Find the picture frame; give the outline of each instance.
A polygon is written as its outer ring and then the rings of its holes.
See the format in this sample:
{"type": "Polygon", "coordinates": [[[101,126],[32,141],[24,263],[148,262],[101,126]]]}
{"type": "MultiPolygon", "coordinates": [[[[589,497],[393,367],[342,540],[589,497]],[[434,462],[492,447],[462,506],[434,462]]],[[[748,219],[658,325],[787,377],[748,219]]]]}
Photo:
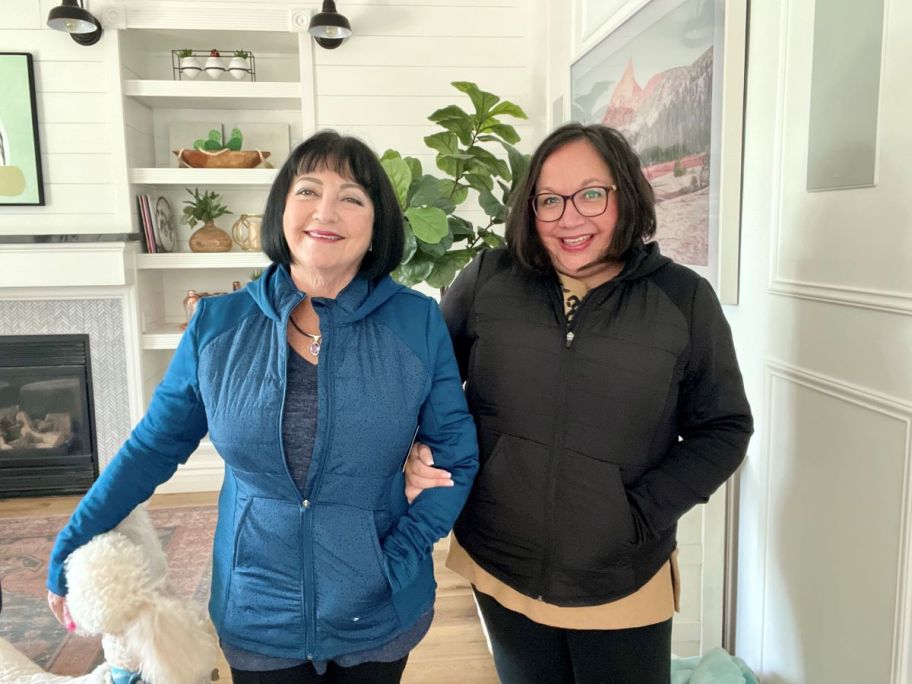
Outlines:
{"type": "Polygon", "coordinates": [[[41,206],[45,204],[38,129],[33,62],[31,53],[12,53],[0,52],[0,88],[4,94],[0,101],[0,206],[41,206]]]}
{"type": "Polygon", "coordinates": [[[602,123],[621,131],[641,157],[644,172],[656,191],[657,239],[662,253],[698,272],[712,284],[723,304],[738,303],[744,86],[747,28],[747,0],[641,0],[626,3],[598,27],[589,26],[582,33],[588,37],[570,68],[571,119],[585,123],[602,123]]]}

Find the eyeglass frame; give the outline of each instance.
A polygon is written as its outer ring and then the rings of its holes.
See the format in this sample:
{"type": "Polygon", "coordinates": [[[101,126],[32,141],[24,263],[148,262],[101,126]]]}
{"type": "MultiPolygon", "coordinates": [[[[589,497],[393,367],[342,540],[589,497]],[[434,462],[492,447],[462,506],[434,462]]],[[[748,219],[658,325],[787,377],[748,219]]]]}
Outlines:
{"type": "Polygon", "coordinates": [[[579,214],[588,218],[592,218],[602,215],[607,211],[608,205],[608,200],[611,192],[618,192],[617,184],[607,185],[589,185],[578,190],[570,195],[564,195],[554,192],[545,192],[537,193],[529,198],[533,214],[537,220],[549,223],[559,221],[565,213],[568,201],[572,202],[574,207],[579,214]],[[606,190],[605,206],[601,211],[596,214],[588,215],[582,212],[575,202],[574,197],[580,193],[595,188],[606,190]],[[559,197],[563,200],[561,213],[555,219],[547,219],[541,218],[536,210],[535,198],[543,195],[559,197]]]}

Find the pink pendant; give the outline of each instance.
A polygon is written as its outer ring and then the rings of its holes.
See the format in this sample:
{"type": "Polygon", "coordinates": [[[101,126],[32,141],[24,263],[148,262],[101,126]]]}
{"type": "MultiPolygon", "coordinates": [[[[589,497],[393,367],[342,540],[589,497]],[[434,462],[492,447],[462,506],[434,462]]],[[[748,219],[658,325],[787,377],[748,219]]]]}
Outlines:
{"type": "Polygon", "coordinates": [[[310,353],[314,356],[318,356],[321,348],[320,341],[315,341],[310,344],[309,349],[310,353]]]}

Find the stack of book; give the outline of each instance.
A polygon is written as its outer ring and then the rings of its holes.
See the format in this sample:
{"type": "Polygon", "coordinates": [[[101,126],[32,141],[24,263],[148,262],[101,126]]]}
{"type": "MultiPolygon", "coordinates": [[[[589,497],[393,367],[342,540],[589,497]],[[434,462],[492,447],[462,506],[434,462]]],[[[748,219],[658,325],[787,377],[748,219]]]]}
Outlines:
{"type": "Polygon", "coordinates": [[[159,251],[156,241],[156,228],[154,224],[155,218],[154,214],[151,208],[152,201],[149,195],[145,194],[137,194],[138,210],[143,245],[145,253],[155,253],[159,251]]]}

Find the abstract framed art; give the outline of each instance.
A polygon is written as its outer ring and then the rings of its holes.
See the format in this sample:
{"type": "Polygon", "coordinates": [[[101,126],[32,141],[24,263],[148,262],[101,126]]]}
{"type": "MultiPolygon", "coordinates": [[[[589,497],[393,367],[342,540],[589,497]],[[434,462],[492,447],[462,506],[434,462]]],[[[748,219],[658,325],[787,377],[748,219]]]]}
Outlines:
{"type": "MultiPolygon", "coordinates": [[[[631,2],[624,3],[626,19],[620,23],[607,20],[600,40],[571,65],[572,119],[586,123],[601,123],[622,131],[641,157],[644,173],[656,190],[657,239],[663,253],[697,271],[713,284],[723,304],[737,304],[740,237],[740,202],[744,77],[747,23],[746,0],[640,0],[635,12],[630,13],[631,2]]],[[[598,32],[590,29],[589,35],[598,37],[598,32]]]]}
{"type": "Polygon", "coordinates": [[[34,75],[31,53],[0,53],[0,90],[4,94],[0,99],[0,206],[28,206],[45,205],[38,133],[34,75]]]}

